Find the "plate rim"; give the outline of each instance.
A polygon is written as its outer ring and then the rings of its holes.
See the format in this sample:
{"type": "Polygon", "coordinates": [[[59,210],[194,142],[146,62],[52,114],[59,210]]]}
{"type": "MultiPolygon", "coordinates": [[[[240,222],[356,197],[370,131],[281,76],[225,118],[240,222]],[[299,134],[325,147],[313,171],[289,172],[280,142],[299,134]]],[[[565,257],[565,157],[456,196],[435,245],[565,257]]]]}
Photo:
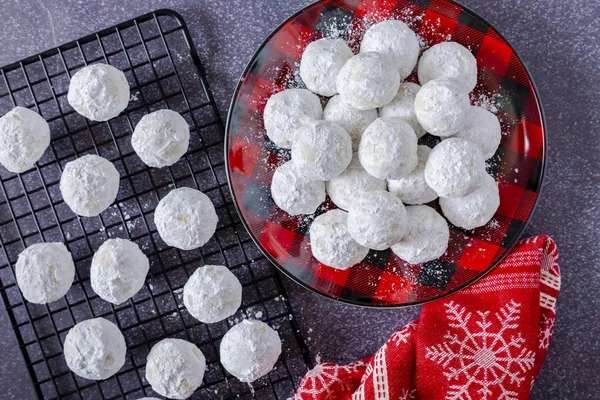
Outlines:
{"type": "Polygon", "coordinates": [[[298,285],[329,300],[349,305],[371,309],[398,309],[424,305],[453,295],[470,286],[487,275],[507,257],[522,236],[537,208],[541,197],[548,160],[548,137],[543,103],[536,84],[526,64],[506,37],[488,21],[470,8],[461,4],[454,0],[444,0],[458,6],[481,20],[496,32],[511,49],[523,67],[531,84],[537,104],[539,110],[543,141],[541,160],[541,167],[538,194],[528,217],[513,239],[506,247],[506,252],[487,268],[471,279],[444,293],[428,299],[396,304],[366,304],[342,298],[337,298],[321,292],[300,280],[280,265],[262,246],[251,230],[238,205],[231,181],[231,170],[229,166],[229,147],[231,120],[233,116],[233,109],[241,86],[245,77],[253,65],[258,55],[266,45],[269,40],[289,22],[310,8],[320,3],[325,3],[329,0],[317,0],[303,7],[284,20],[267,35],[251,56],[239,78],[232,96],[227,114],[224,138],[224,157],[227,181],[233,204],[242,224],[255,245],[272,265],[298,285]]]}

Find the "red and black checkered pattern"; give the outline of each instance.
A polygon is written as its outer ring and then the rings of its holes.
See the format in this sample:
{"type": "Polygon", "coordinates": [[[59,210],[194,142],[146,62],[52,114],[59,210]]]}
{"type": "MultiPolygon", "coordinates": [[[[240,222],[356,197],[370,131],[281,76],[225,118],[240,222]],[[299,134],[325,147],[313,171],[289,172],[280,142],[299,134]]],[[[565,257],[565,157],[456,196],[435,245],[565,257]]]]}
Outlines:
{"type": "MultiPolygon", "coordinates": [[[[237,88],[228,120],[226,151],[230,186],[241,216],[252,237],[271,261],[299,283],[324,295],[350,303],[373,306],[401,306],[426,302],[460,289],[485,274],[505,255],[518,239],[531,215],[539,193],[545,162],[545,138],[541,107],[531,79],[522,63],[510,45],[486,22],[472,12],[449,0],[325,0],[314,4],[294,15],[271,34],[251,60],[237,88]],[[364,32],[372,23],[391,18],[404,20],[429,46],[450,39],[468,47],[478,60],[479,82],[472,95],[472,99],[494,98],[503,130],[502,142],[496,154],[488,163],[488,171],[499,183],[501,204],[494,218],[485,226],[468,232],[452,226],[448,252],[438,260],[418,265],[410,265],[396,257],[391,251],[371,252],[362,263],[346,271],[340,271],[321,264],[312,257],[307,233],[314,216],[290,216],[273,204],[269,188],[274,170],[289,158],[289,152],[277,148],[267,137],[263,125],[262,113],[268,97],[286,88],[302,85],[295,76],[303,50],[309,42],[334,33],[342,34],[353,50],[357,51],[364,32]]],[[[334,207],[330,201],[320,208],[317,214],[334,207]]],[[[421,141],[431,143],[432,137],[428,135],[421,141]]],[[[416,80],[415,74],[408,79],[416,80]]]]}

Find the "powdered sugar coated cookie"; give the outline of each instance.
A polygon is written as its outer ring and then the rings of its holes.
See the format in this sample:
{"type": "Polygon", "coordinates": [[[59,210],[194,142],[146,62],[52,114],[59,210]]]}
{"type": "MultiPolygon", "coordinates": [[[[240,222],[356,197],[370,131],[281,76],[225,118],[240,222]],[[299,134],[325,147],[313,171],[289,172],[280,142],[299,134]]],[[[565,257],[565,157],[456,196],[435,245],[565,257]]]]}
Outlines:
{"type": "Polygon", "coordinates": [[[392,101],[388,104],[382,107],[379,111],[380,117],[393,117],[402,119],[412,127],[418,137],[422,137],[426,133],[425,131],[418,121],[415,111],[415,99],[417,94],[421,87],[417,84],[410,82],[405,82],[400,85],[398,92],[392,101]]]}
{"type": "Polygon", "coordinates": [[[441,79],[437,80],[432,80],[423,85],[415,97],[415,111],[418,121],[425,130],[433,135],[443,137],[450,136],[456,133],[463,127],[467,110],[470,106],[468,94],[459,87],[454,80],[446,79],[441,79]]]}
{"type": "Polygon", "coordinates": [[[337,88],[343,99],[354,107],[363,110],[372,110],[383,106],[389,103],[394,97],[398,90],[400,82],[400,76],[391,59],[387,56],[383,54],[375,52],[365,52],[354,56],[348,61],[340,71],[336,80],[337,88]]]}
{"type": "Polygon", "coordinates": [[[94,254],[90,270],[90,279],[93,290],[97,294],[104,300],[114,304],[118,304],[122,303],[137,293],[143,287],[149,268],[149,260],[136,243],[120,238],[113,239],[109,239],[102,244],[94,254]]]}
{"type": "Polygon", "coordinates": [[[344,171],[349,164],[352,158],[352,142],[348,133],[341,126],[329,121],[314,121],[306,124],[297,131],[293,144],[292,151],[292,161],[300,173],[308,179],[327,181],[337,176],[344,171]]]}
{"type": "Polygon", "coordinates": [[[263,115],[265,128],[268,136],[277,146],[285,148],[291,148],[296,131],[303,125],[314,120],[318,120],[322,118],[322,107],[318,96],[305,89],[288,89],[275,94],[269,98],[266,104],[263,115]]]}
{"type": "Polygon", "coordinates": [[[120,176],[117,170],[111,162],[102,157],[95,155],[86,155],[73,161],[68,162],[65,167],[61,176],[60,185],[60,189],[63,199],[73,212],[79,215],[89,217],[98,215],[113,203],[118,193],[120,180],[120,176]]]}
{"type": "Polygon", "coordinates": [[[50,142],[50,129],[48,123],[39,114],[32,110],[22,107],[17,106],[6,114],[0,118],[0,163],[8,170],[15,173],[21,173],[33,167],[36,162],[40,159],[48,146],[50,142]]]}
{"type": "Polygon", "coordinates": [[[273,200],[277,206],[291,215],[310,214],[314,213],[320,204],[324,202],[326,197],[325,184],[323,181],[311,180],[304,176],[292,161],[288,161],[277,168],[273,176],[271,186],[271,193],[273,200]]]}
{"type": "Polygon", "coordinates": [[[378,117],[378,113],[376,109],[370,110],[360,110],[354,107],[342,99],[341,95],[336,95],[329,100],[324,110],[323,119],[336,123],[346,130],[350,134],[352,141],[352,148],[355,153],[358,149],[361,137],[366,128],[378,117]]]}
{"type": "Polygon", "coordinates": [[[500,204],[500,200],[498,186],[494,178],[487,174],[485,174],[479,187],[469,194],[463,197],[455,198],[440,198],[440,205],[444,214],[449,221],[455,225],[465,229],[473,229],[484,225],[492,219],[500,204]]]}
{"type": "Polygon", "coordinates": [[[314,93],[324,96],[330,97],[338,93],[336,86],[336,79],[339,72],[344,65],[353,55],[352,51],[348,46],[343,39],[322,38],[308,44],[302,55],[300,66],[300,75],[307,88],[314,93]]]}
{"type": "Polygon", "coordinates": [[[348,229],[354,240],[363,246],[376,250],[385,250],[402,239],[407,229],[407,219],[405,207],[399,199],[394,195],[386,191],[379,190],[369,192],[357,199],[353,204],[348,213],[348,229]]]}
{"type": "Polygon", "coordinates": [[[424,174],[425,179],[428,185],[441,197],[462,197],[472,192],[480,183],[486,172],[484,159],[478,147],[472,143],[466,140],[458,138],[450,138],[439,143],[431,152],[426,163],[424,174]]]}
{"type": "Polygon", "coordinates": [[[208,242],[215,233],[218,219],[214,206],[208,196],[197,190],[185,187],[172,190],[161,200],[155,210],[154,219],[159,235],[166,244],[184,250],[191,250],[202,246],[208,242]]]}
{"type": "Polygon", "coordinates": [[[438,197],[437,193],[429,187],[425,180],[424,173],[425,166],[431,150],[428,146],[419,145],[417,150],[418,162],[417,166],[414,170],[404,177],[397,180],[388,180],[388,190],[400,198],[403,203],[416,205],[430,202],[434,200],[438,197]]]}
{"type": "Polygon", "coordinates": [[[186,121],[179,113],[166,109],[162,109],[146,115],[138,122],[132,135],[131,142],[133,149],[146,165],[158,168],[172,165],[176,162],[187,152],[189,144],[189,127],[186,121]]]}
{"type": "Polygon", "coordinates": [[[412,264],[417,264],[422,263],[436,259],[443,255],[448,247],[449,237],[449,230],[447,222],[439,213],[429,206],[421,205],[416,206],[411,206],[406,208],[407,218],[407,232],[401,240],[391,247],[393,252],[402,259],[412,264]]]}
{"type": "Polygon", "coordinates": [[[357,154],[355,153],[350,164],[344,172],[327,182],[326,186],[328,195],[334,204],[344,210],[348,210],[356,198],[367,192],[374,190],[385,190],[386,186],[385,180],[376,178],[365,171],[361,164],[357,154]]]}
{"type": "Polygon", "coordinates": [[[235,313],[241,305],[242,297],[242,287],[238,279],[229,269],[224,266],[218,265],[207,265],[197,269],[190,277],[184,286],[183,293],[183,298],[184,304],[189,313],[195,318],[204,323],[212,323],[222,321],[235,313]]]}
{"type": "Polygon", "coordinates": [[[389,56],[398,69],[400,77],[400,79],[404,79],[410,75],[414,68],[417,62],[420,49],[417,37],[413,31],[403,22],[398,20],[385,20],[370,27],[366,32],[361,43],[360,52],[378,52],[389,56]]]}
{"type": "Polygon", "coordinates": [[[117,373],[125,363],[126,347],[125,339],[117,326],[113,323],[103,318],[95,318],[80,322],[70,329],[66,336],[63,349],[66,362],[69,369],[82,378],[93,380],[104,380],[117,373]]]}
{"type": "Polygon", "coordinates": [[[154,391],[162,396],[172,399],[185,399],[191,396],[194,391],[201,385],[206,367],[206,361],[204,355],[198,347],[191,343],[182,339],[168,338],[160,341],[153,346],[147,358],[146,369],[146,378],[154,391]]]}
{"type": "Polygon", "coordinates": [[[58,300],[66,294],[72,285],[75,274],[75,267],[71,254],[63,243],[57,242],[55,243],[39,243],[29,246],[19,254],[15,268],[16,281],[20,290],[27,301],[37,304],[44,304],[58,300]]]}
{"type": "Polygon", "coordinates": [[[313,222],[310,228],[310,236],[311,250],[314,257],[319,261],[324,264],[334,268],[343,270],[347,269],[363,260],[366,256],[369,250],[367,247],[362,246],[353,239],[349,232],[347,223],[348,213],[344,211],[335,209],[327,212],[318,216],[313,222]]]}
{"type": "Polygon", "coordinates": [[[116,117],[127,107],[130,96],[130,88],[124,73],[116,68],[106,64],[93,64],[83,68],[73,75],[70,82],[67,98],[70,105],[80,114],[94,121],[106,121],[116,117]]]}
{"type": "Polygon", "coordinates": [[[244,320],[230,329],[223,338],[220,345],[220,361],[224,368],[242,382],[252,382],[265,375],[272,370],[281,352],[281,341],[277,332],[263,322],[256,320],[244,320]]]}
{"type": "Polygon", "coordinates": [[[435,79],[446,78],[454,79],[461,88],[467,93],[472,91],[476,85],[477,81],[477,63],[475,58],[471,52],[465,47],[455,42],[443,42],[432,46],[429,50],[425,51],[419,61],[418,72],[419,82],[423,85],[428,82],[435,79]]]}
{"type": "Polygon", "coordinates": [[[379,179],[399,179],[409,174],[418,165],[417,150],[417,137],[411,126],[403,120],[396,118],[379,118],[366,129],[361,139],[358,154],[361,164],[368,173],[379,179]]]}
{"type": "Polygon", "coordinates": [[[465,122],[463,126],[453,137],[462,138],[472,142],[478,146],[483,155],[484,159],[489,159],[494,155],[500,144],[502,135],[500,122],[496,116],[482,107],[475,106],[471,106],[467,111],[465,122]]]}

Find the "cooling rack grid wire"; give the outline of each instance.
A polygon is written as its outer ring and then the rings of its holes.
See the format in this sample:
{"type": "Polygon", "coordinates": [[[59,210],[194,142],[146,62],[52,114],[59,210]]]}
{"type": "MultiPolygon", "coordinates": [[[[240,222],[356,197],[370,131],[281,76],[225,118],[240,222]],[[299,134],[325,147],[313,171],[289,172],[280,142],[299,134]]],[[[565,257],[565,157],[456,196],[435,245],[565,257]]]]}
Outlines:
{"type": "Polygon", "coordinates": [[[279,275],[258,250],[243,227],[235,210],[227,185],[223,148],[223,126],[189,33],[181,17],[170,10],[160,10],[123,23],[0,69],[0,115],[17,105],[33,108],[50,123],[52,143],[34,169],[15,176],[0,166],[0,293],[39,398],[132,399],[154,394],[144,377],[146,357],[152,345],[164,337],[177,337],[196,343],[208,360],[203,384],[192,398],[235,398],[288,399],[310,364],[306,346],[300,335],[279,275]],[[69,329],[76,323],[94,317],[104,317],[116,323],[126,338],[128,350],[125,366],[111,379],[98,382],[82,379],[70,372],[62,354],[62,344],[69,329]],[[174,188],[184,186],[198,188],[208,195],[216,206],[219,222],[215,236],[201,249],[183,252],[169,247],[160,239],[153,222],[153,213],[158,201],[174,188]],[[218,361],[218,346],[227,329],[246,317],[261,319],[277,329],[283,341],[283,354],[273,371],[250,386],[228,376],[218,361]],[[74,256],[77,277],[65,298],[47,305],[38,305],[25,302],[16,284],[13,268],[18,255],[26,246],[43,241],[62,241],[74,256]],[[115,306],[102,300],[91,290],[89,268],[94,251],[107,239],[113,237],[127,238],[137,243],[149,257],[151,266],[145,286],[128,302],[115,306]],[[78,218],[63,201],[59,189],[61,171],[67,162],[89,153],[98,154],[112,161],[121,174],[120,190],[116,202],[96,218],[78,218]],[[101,123],[88,121],[69,106],[66,97],[70,77],[82,66],[94,63],[108,63],[124,71],[131,86],[132,96],[127,110],[115,119],[101,123]],[[206,264],[224,264],[230,268],[243,284],[243,303],[239,312],[224,322],[206,325],[192,318],[182,305],[182,287],[195,268],[206,264]],[[135,154],[130,143],[131,131],[144,114],[163,108],[179,111],[191,126],[190,147],[184,158],[169,168],[147,168],[135,154]]]}

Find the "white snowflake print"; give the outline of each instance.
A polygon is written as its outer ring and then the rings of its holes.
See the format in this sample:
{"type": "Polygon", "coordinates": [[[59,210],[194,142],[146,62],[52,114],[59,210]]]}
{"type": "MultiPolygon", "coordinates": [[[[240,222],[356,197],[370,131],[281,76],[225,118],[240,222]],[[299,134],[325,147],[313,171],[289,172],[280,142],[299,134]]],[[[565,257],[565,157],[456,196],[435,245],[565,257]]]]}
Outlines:
{"type": "Polygon", "coordinates": [[[416,399],[416,389],[413,389],[409,390],[403,389],[401,394],[399,400],[411,400],[416,399]]]}
{"type": "Polygon", "coordinates": [[[358,371],[358,368],[364,366],[364,362],[358,361],[348,365],[342,365],[326,363],[321,363],[307,373],[304,379],[308,381],[299,388],[294,397],[295,400],[318,399],[322,394],[333,395],[332,388],[335,384],[339,384],[342,390],[349,390],[349,388],[340,376],[345,373],[354,373],[358,371]]]}
{"type": "Polygon", "coordinates": [[[506,306],[502,308],[491,317],[491,311],[477,312],[477,320],[469,325],[473,314],[454,301],[444,304],[449,325],[453,330],[447,332],[442,343],[426,348],[426,358],[436,362],[443,367],[445,376],[451,384],[445,400],[472,400],[476,392],[481,400],[517,400],[518,393],[510,389],[521,385],[525,378],[525,373],[533,368],[535,353],[524,347],[524,340],[518,332],[520,315],[520,304],[511,300],[506,306]]]}
{"type": "Polygon", "coordinates": [[[402,343],[408,343],[408,339],[410,338],[411,333],[415,330],[416,330],[417,325],[413,323],[411,323],[398,330],[390,337],[390,341],[392,342],[397,346],[398,346],[402,343]]]}
{"type": "Polygon", "coordinates": [[[540,327],[538,339],[539,343],[539,348],[543,349],[547,349],[549,347],[553,332],[555,317],[550,317],[544,316],[540,327]]]}

